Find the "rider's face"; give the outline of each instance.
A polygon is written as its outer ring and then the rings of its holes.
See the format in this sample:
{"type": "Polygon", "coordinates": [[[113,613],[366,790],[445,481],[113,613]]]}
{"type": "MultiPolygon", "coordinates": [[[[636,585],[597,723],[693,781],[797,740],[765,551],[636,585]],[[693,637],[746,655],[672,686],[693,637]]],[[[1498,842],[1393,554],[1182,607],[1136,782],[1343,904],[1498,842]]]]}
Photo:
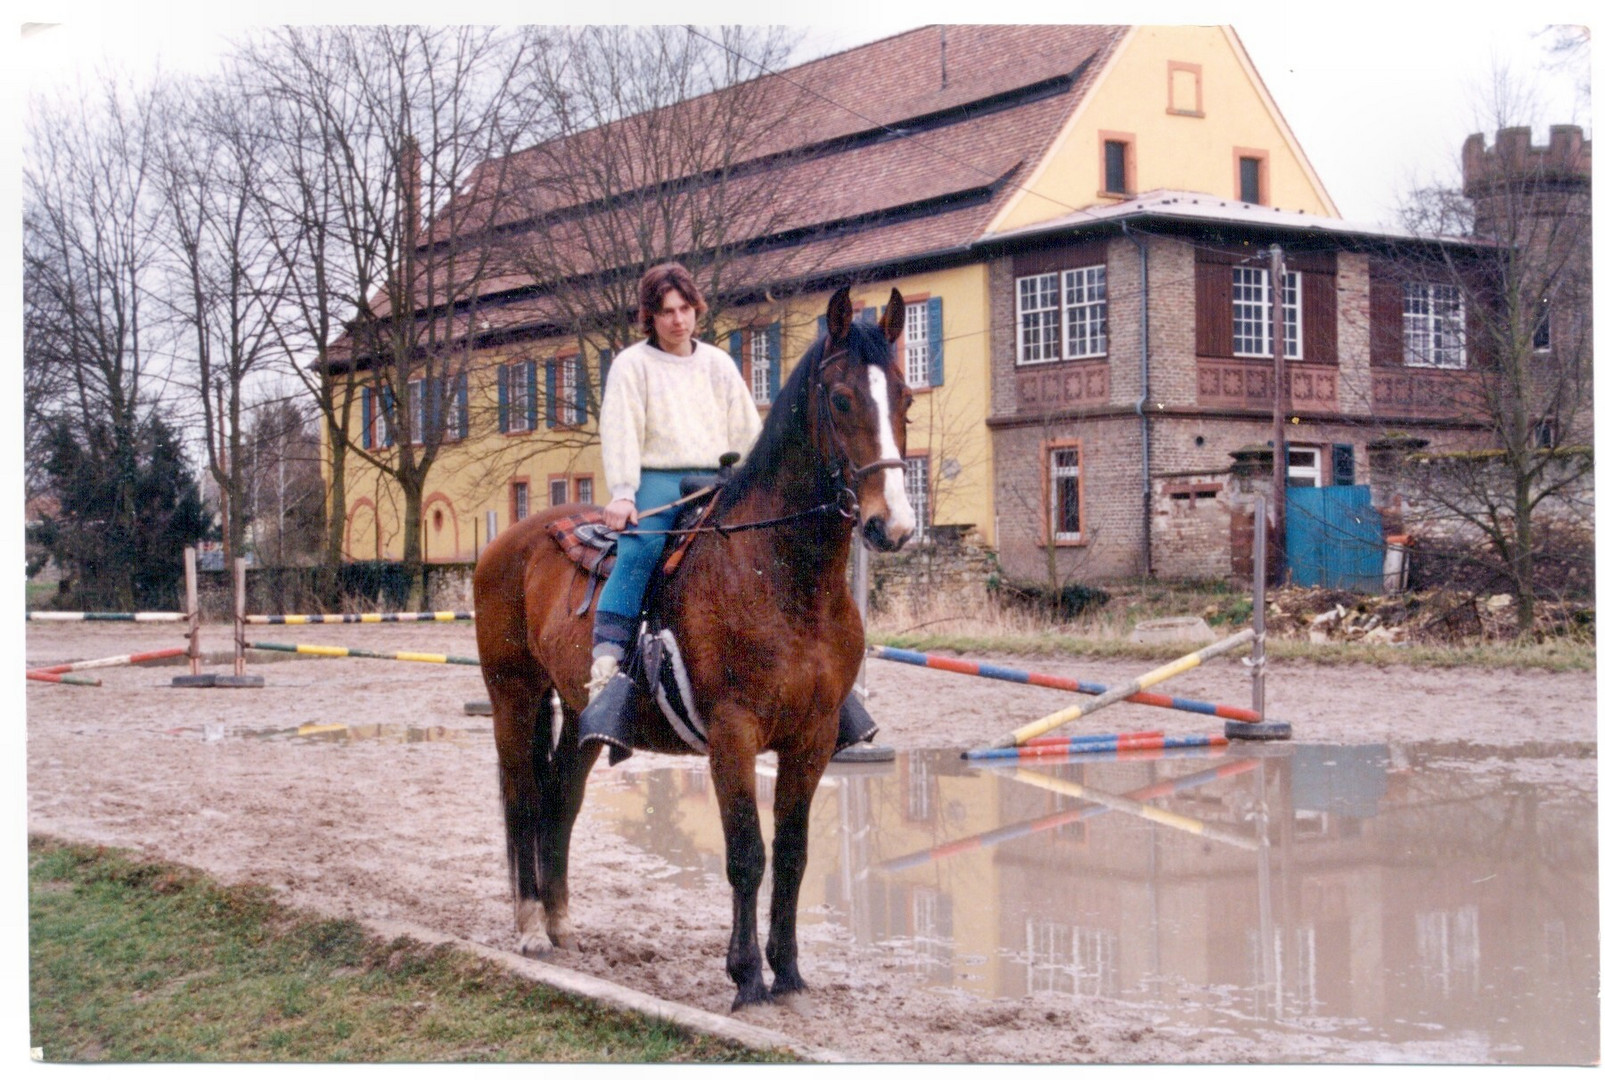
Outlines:
{"type": "Polygon", "coordinates": [[[697,315],[695,307],[677,290],[671,289],[664,294],[658,312],[652,316],[659,349],[678,355],[688,355],[692,351],[691,339],[696,327],[697,315]]]}

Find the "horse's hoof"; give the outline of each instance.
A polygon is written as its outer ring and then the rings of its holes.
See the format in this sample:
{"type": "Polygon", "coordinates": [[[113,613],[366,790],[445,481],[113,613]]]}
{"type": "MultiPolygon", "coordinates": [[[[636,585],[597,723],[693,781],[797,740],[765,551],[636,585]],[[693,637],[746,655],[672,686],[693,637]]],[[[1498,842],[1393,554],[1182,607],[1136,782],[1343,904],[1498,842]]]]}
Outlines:
{"type": "Polygon", "coordinates": [[[747,1006],[754,1005],[769,1004],[772,1000],[770,993],[760,982],[755,989],[739,989],[731,1007],[731,1012],[734,1013],[747,1006]]]}
{"type": "Polygon", "coordinates": [[[778,998],[783,996],[802,992],[808,989],[806,983],[799,974],[792,973],[788,975],[776,975],[770,990],[772,997],[778,998]]]}
{"type": "Polygon", "coordinates": [[[522,955],[533,956],[544,949],[544,940],[546,936],[545,917],[543,905],[537,900],[520,900],[517,905],[515,915],[515,927],[517,935],[517,948],[522,955]]]}

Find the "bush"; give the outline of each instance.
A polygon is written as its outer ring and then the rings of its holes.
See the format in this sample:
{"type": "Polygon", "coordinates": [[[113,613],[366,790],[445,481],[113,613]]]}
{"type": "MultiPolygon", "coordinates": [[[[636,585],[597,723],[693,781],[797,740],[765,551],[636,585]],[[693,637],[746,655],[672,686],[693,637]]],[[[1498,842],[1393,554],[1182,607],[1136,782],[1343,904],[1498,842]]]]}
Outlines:
{"type": "Polygon", "coordinates": [[[1094,586],[1079,584],[1063,585],[1056,591],[1042,584],[1008,582],[994,576],[988,580],[988,587],[1005,606],[1020,606],[1056,618],[1068,620],[1106,604],[1110,599],[1110,594],[1094,586]]]}

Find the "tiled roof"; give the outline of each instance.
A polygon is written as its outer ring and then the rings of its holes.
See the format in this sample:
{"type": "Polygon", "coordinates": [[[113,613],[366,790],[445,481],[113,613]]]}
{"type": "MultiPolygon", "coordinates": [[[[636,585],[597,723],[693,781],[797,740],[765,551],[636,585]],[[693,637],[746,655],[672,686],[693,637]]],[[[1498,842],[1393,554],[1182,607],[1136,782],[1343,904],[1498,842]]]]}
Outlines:
{"type": "MultiPolygon", "coordinates": [[[[833,240],[806,239],[817,259],[761,251],[745,259],[750,268],[806,265],[817,276],[904,260],[973,242],[1060,131],[1125,28],[1106,26],[971,26],[923,27],[761,78],[773,93],[757,96],[782,112],[756,125],[765,135],[740,156],[749,163],[798,152],[780,162],[791,198],[780,207],[769,197],[734,239],[753,240],[784,233],[801,238],[835,225],[833,240]]],[[[495,207],[498,243],[518,243],[520,218],[553,212],[574,199],[572,176],[557,184],[541,183],[541,171],[605,141],[629,138],[631,126],[669,121],[661,111],[536,148],[485,166],[471,189],[481,208],[495,207]],[[518,200],[494,198],[493,174],[520,194],[518,200]]],[[[501,257],[502,269],[478,287],[482,302],[499,294],[526,311],[527,303],[512,294],[533,284],[514,255],[501,257]]],[[[722,196],[738,204],[776,190],[772,168],[737,174],[722,196]]],[[[579,253],[578,228],[570,224],[568,267],[579,273],[603,268],[579,253]]],[[[546,244],[564,244],[562,221],[530,234],[546,244]]],[[[711,96],[673,106],[673,110],[707,109],[711,96]]],[[[594,207],[569,210],[569,214],[607,213],[594,207]]]]}

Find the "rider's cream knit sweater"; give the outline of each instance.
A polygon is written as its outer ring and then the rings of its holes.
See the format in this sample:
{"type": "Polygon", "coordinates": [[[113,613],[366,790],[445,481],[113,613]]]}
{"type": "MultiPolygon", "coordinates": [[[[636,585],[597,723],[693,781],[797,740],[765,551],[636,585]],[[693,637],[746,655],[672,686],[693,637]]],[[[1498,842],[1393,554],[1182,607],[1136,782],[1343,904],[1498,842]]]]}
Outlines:
{"type": "Polygon", "coordinates": [[[681,358],[642,341],[620,352],[613,361],[606,385],[600,417],[603,468],[612,498],[634,498],[642,469],[715,469],[720,455],[731,450],[745,455],[756,439],[761,424],[754,402],[733,360],[725,351],[697,339],[691,356],[681,358]]]}

